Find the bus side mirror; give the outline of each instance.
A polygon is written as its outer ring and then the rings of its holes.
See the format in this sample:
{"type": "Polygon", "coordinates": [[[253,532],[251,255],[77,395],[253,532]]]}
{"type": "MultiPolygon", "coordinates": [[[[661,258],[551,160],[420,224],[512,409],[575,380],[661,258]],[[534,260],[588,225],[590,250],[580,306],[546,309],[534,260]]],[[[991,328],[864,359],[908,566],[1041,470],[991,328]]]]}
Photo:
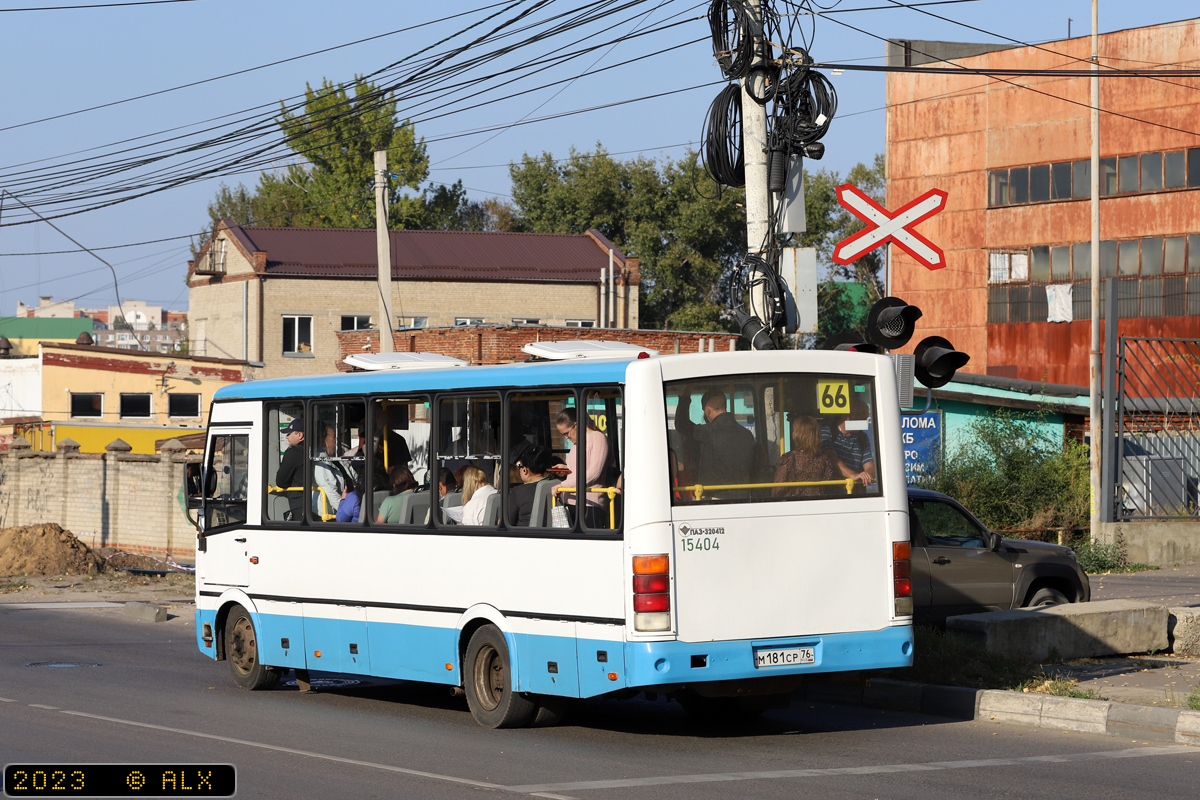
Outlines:
{"type": "Polygon", "coordinates": [[[185,462],[184,493],[188,510],[200,509],[203,498],[202,481],[202,473],[203,465],[199,462],[185,462]]]}

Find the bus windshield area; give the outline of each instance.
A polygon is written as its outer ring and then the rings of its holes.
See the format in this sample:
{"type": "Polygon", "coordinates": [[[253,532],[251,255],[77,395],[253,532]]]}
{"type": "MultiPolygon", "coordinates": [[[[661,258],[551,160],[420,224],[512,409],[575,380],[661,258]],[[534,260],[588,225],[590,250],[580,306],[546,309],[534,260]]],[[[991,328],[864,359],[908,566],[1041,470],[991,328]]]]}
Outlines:
{"type": "Polygon", "coordinates": [[[880,495],[876,403],[873,378],[856,375],[808,373],[780,373],[776,374],[716,376],[697,380],[667,382],[665,389],[668,435],[668,464],[673,505],[814,500],[880,495]]]}

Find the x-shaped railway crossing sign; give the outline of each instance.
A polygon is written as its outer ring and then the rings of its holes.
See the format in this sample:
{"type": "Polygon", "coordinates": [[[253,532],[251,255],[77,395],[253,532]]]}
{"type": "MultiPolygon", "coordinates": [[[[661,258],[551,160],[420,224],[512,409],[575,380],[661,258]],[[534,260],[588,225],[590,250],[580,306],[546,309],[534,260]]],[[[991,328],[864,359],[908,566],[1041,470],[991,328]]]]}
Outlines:
{"type": "Polygon", "coordinates": [[[945,266],[945,256],[943,250],[911,228],[942,210],[947,202],[947,193],[940,189],[932,189],[891,214],[854,185],[844,184],[836,188],[839,203],[868,224],[866,228],[840,242],[835,248],[832,258],[838,264],[847,265],[879,246],[888,242],[894,242],[931,271],[945,266]]]}

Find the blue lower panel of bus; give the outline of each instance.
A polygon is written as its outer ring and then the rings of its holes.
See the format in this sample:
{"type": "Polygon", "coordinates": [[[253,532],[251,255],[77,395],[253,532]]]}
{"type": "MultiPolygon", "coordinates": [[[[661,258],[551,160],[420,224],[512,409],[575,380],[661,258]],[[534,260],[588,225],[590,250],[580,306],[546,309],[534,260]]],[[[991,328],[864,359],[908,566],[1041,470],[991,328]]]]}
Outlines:
{"type": "MultiPolygon", "coordinates": [[[[514,678],[517,691],[572,697],[592,697],[620,689],[751,679],[787,675],[911,666],[913,635],[909,626],[872,631],[807,637],[692,643],[679,641],[635,642],[577,638],[564,628],[563,635],[506,634],[515,662],[514,678]],[[755,667],[755,652],[813,648],[814,663],[755,667]]],[[[366,624],[358,620],[304,618],[300,616],[256,614],[260,660],[268,665],[456,685],[460,683],[457,629],[397,624],[366,624]]],[[[204,623],[215,623],[215,610],[196,610],[197,643],[202,653],[215,658],[215,647],[205,647],[201,635],[204,623]]]]}
{"type": "Polygon", "coordinates": [[[911,626],[885,628],[877,631],[757,640],[743,640],[697,643],[679,642],[625,642],[626,682],[629,687],[647,687],[660,685],[735,680],[786,675],[888,668],[911,666],[913,635],[911,626]],[[755,667],[755,652],[810,648],[814,650],[815,663],[755,667]]]}

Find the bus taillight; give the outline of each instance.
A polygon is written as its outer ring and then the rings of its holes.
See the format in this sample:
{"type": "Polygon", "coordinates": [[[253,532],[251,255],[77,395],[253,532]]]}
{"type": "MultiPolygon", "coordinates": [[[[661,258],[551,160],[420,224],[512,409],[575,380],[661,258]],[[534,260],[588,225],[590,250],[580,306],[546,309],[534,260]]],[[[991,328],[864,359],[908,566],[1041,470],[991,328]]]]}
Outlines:
{"type": "Polygon", "coordinates": [[[633,581],[634,629],[640,631],[661,631],[670,630],[671,625],[670,612],[669,556],[664,554],[651,556],[635,556],[632,563],[633,581]]]}
{"type": "Polygon", "coordinates": [[[896,616],[908,616],[913,614],[913,607],[911,573],[911,542],[904,542],[893,542],[893,567],[894,607],[896,616]]]}

